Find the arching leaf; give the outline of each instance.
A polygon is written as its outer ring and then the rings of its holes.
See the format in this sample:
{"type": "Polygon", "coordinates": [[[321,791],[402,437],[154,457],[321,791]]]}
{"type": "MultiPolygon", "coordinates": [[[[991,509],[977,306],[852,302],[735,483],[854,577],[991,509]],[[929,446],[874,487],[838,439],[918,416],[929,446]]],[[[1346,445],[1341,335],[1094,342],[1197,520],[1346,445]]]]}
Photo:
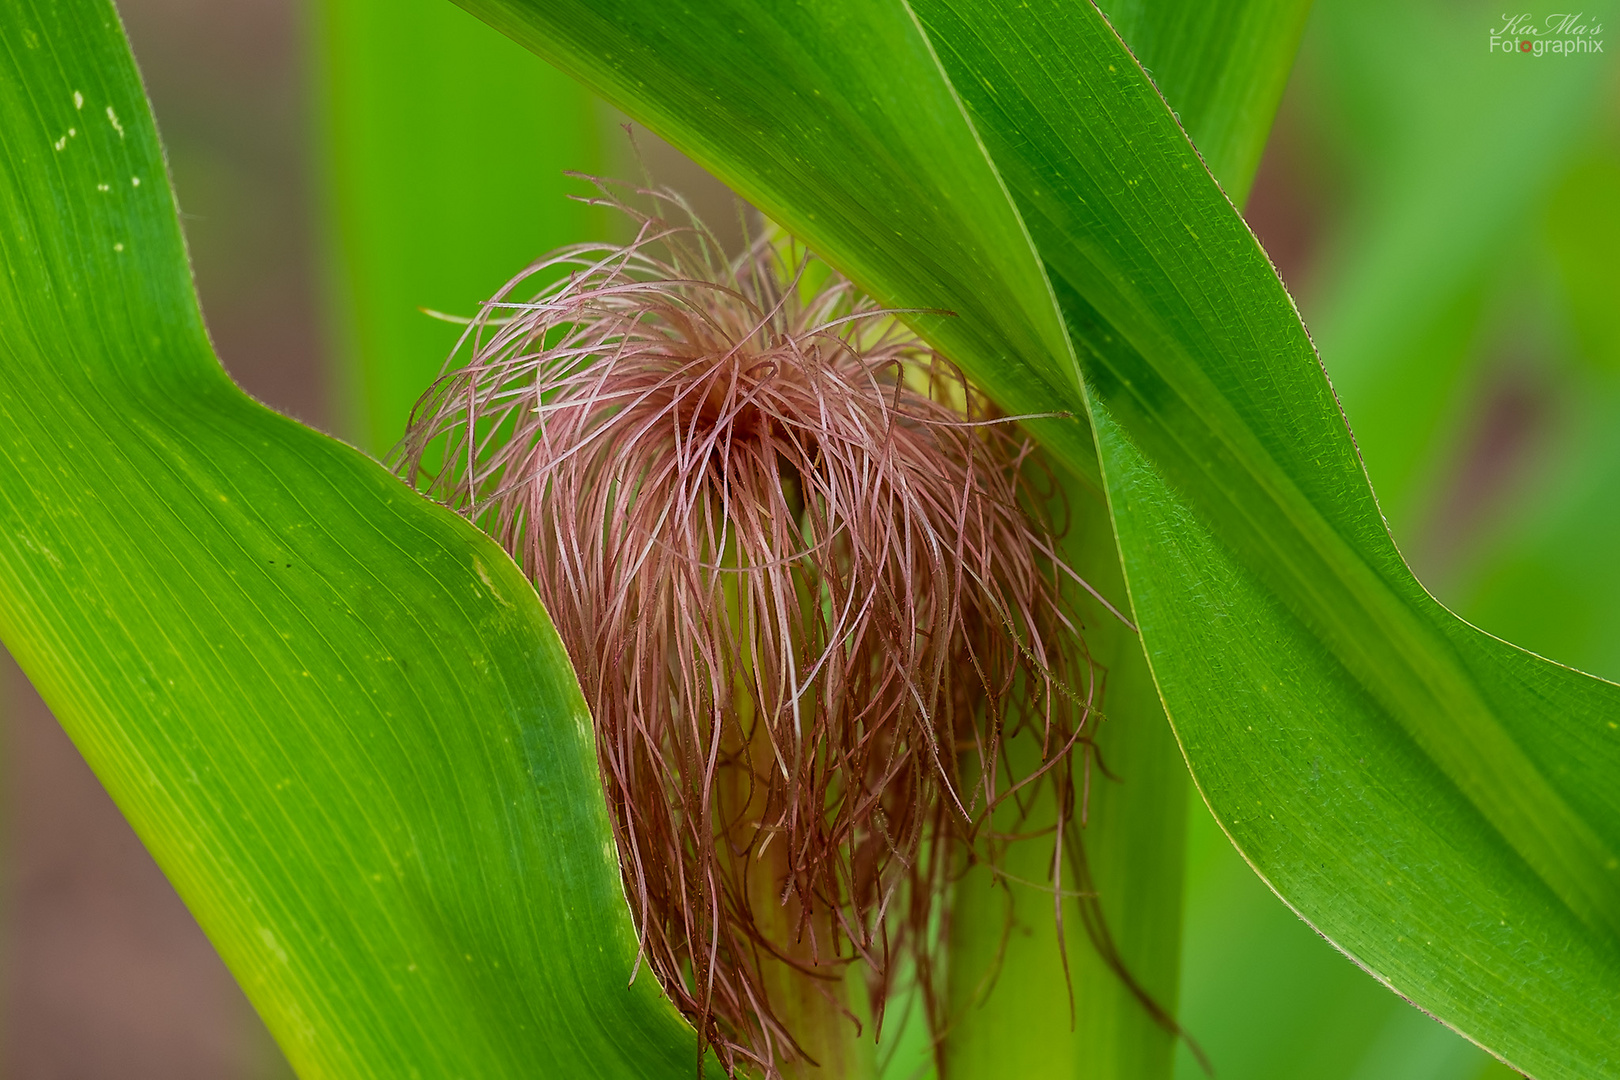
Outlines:
{"type": "Polygon", "coordinates": [[[531,588],[504,553],[464,521],[416,496],[359,452],[262,408],[231,384],[213,356],[198,310],[155,129],[112,5],[102,0],[18,0],[0,9],[0,552],[0,634],[215,942],[302,1077],[360,1078],[557,1075],[690,1078],[697,1064],[695,1037],[646,974],[627,988],[637,951],[596,771],[589,717],[565,655],[531,588]]]}

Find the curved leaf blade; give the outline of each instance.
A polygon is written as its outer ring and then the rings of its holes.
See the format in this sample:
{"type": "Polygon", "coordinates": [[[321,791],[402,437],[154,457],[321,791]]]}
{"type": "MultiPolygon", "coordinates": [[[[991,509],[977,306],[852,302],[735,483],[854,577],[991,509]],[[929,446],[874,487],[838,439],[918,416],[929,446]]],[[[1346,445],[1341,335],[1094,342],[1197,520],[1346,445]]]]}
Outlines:
{"type": "MultiPolygon", "coordinates": [[[[995,992],[986,997],[975,979],[955,987],[961,1012],[947,1043],[950,1072],[978,1076],[1149,1078],[1170,1072],[1167,1032],[1129,995],[1094,995],[1081,1002],[1065,1039],[1068,980],[1076,972],[1081,986],[1119,982],[1082,938],[1086,918],[1073,900],[1065,905],[1068,974],[1052,941],[1042,932],[987,941],[982,929],[1000,924],[1010,907],[1023,923],[1046,905],[1038,889],[1014,882],[991,888],[984,868],[977,868],[957,886],[952,962],[972,972],[996,964],[995,992]],[[1035,1026],[1049,1033],[1041,1039],[1021,1037],[1035,1026]]],[[[1098,754],[1119,782],[1092,786],[1084,854],[1093,880],[1067,887],[1096,889],[1109,934],[1146,990],[1160,1006],[1171,1006],[1185,989],[1176,985],[1182,941],[1168,926],[1181,899],[1181,869],[1163,857],[1185,845],[1178,810],[1185,798],[1186,778],[1135,635],[1101,611],[1085,604],[1086,649],[1109,672],[1098,754]]],[[[1249,189],[1310,3],[1297,0],[1228,0],[1200,5],[1115,3],[1106,6],[1112,23],[1153,72],[1205,160],[1236,199],[1249,189]]],[[[1075,489],[1069,494],[1077,530],[1065,543],[1065,559],[1106,595],[1125,596],[1111,527],[1105,523],[1106,508],[1075,489]]],[[[1026,881],[1040,881],[1049,871],[1050,844],[1033,840],[1010,848],[1008,871],[1026,881]]],[[[1191,1049],[1223,1034],[1193,1025],[1184,1060],[1197,1061],[1191,1049]]]]}
{"type": "Polygon", "coordinates": [[[1289,76],[1311,5],[1310,0],[1107,0],[1099,5],[1174,110],[1210,170],[1236,206],[1244,205],[1262,156],[1271,124],[1289,76]]]}
{"type": "Polygon", "coordinates": [[[927,0],[917,5],[1047,261],[1080,352],[1131,596],[1156,678],[1202,790],[1233,839],[1282,896],[1383,979],[1515,1062],[1552,1074],[1611,1075],[1612,1018],[1620,993],[1615,937],[1620,917],[1620,809],[1605,778],[1620,774],[1620,688],[1543,661],[1468,627],[1424,593],[1396,554],[1310,343],[1264,254],[1207,176],[1163,104],[1100,17],[1082,6],[1045,3],[1011,13],[927,0]]]}
{"type": "Polygon", "coordinates": [[[505,554],[465,522],[417,497],[363,455],[256,405],[231,384],[212,355],[194,296],[156,133],[112,5],[18,0],[0,12],[0,447],[0,633],[193,910],[303,1077],[528,1076],[539,1061],[575,1075],[690,1077],[696,1064],[695,1037],[647,977],[626,988],[636,949],[598,781],[587,713],[564,653],[531,589],[505,554]]]}
{"type": "Polygon", "coordinates": [[[797,237],[838,241],[811,245],[882,298],[907,297],[903,306],[948,311],[951,317],[919,315],[912,320],[950,355],[994,357],[979,373],[1002,406],[1016,413],[1044,414],[1075,406],[1073,413],[1032,423],[1085,477],[1096,478],[1091,441],[1073,389],[1077,377],[1040,267],[1028,256],[1028,239],[921,35],[901,6],[843,2],[804,8],[743,2],[710,3],[679,11],[645,2],[539,4],[536,0],[456,0],[463,7],[525,45],[679,147],[797,237]]]}

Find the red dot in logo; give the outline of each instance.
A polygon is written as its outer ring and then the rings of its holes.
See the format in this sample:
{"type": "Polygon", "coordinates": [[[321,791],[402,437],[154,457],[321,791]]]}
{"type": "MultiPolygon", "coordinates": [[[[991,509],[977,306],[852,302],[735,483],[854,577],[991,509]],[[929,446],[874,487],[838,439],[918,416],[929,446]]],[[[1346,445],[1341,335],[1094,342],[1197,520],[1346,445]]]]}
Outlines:
{"type": "Polygon", "coordinates": [[[1519,51],[1527,53],[1532,51],[1532,43],[1528,40],[1521,40],[1519,44],[1519,51]]]}

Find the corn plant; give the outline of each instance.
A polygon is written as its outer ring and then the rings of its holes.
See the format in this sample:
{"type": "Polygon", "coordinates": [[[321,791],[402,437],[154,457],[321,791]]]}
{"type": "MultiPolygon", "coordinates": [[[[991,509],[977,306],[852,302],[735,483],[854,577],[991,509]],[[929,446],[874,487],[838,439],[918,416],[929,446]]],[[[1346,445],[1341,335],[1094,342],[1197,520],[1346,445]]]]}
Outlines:
{"type": "Polygon", "coordinates": [[[1292,302],[1240,215],[1308,7],[1288,0],[1117,6],[1038,0],[1014,8],[936,0],[802,5],[723,0],[683,11],[638,0],[464,0],[463,6],[683,149],[905,326],[907,349],[933,348],[1042,447],[1071,519],[1054,558],[1088,586],[1074,598],[1070,666],[1107,672],[1085,747],[1099,763],[1069,861],[1053,860],[1068,795],[1025,806],[999,857],[946,874],[950,918],[911,926],[939,960],[937,1023],[887,1024],[853,991],[826,1025],[849,1055],[730,1056],[674,963],[657,979],[641,970],[650,939],[597,751],[605,726],[584,693],[604,672],[575,669],[523,566],[467,518],[414,492],[374,459],[247,399],[218,367],[196,303],[157,135],[114,9],[106,2],[18,0],[0,14],[0,133],[7,150],[0,176],[0,434],[0,633],[197,916],[302,1076],[682,1076],[736,1069],[857,1077],[919,1064],[947,1076],[1162,1077],[1172,1070],[1186,777],[1251,867],[1305,920],[1389,987],[1530,1076],[1620,1076],[1620,805],[1620,689],[1481,632],[1430,597],[1397,552],[1342,412],[1292,302]]]}

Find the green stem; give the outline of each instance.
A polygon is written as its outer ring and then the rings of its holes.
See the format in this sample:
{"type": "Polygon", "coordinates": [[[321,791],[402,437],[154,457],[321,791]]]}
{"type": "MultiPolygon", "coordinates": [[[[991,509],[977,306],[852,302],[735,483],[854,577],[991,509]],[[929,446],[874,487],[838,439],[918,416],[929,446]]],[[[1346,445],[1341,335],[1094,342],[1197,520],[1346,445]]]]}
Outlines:
{"type": "MultiPolygon", "coordinates": [[[[1037,886],[1050,880],[1052,836],[1048,834],[1009,845],[1004,869],[1013,880],[996,881],[984,866],[974,867],[957,886],[950,934],[952,1025],[946,1043],[946,1080],[1017,1076],[1026,1080],[1156,1080],[1172,1074],[1174,1038],[1090,943],[1078,898],[1065,898],[1063,916],[1068,976],[1057,944],[1052,893],[1037,886]]],[[[1134,633],[1089,600],[1082,605],[1086,642],[1096,662],[1107,670],[1102,722],[1095,735],[1102,760],[1117,782],[1093,767],[1085,827],[1070,831],[1080,839],[1107,932],[1129,974],[1159,1008],[1174,1016],[1179,972],[1186,772],[1134,633]]],[[[1095,497],[1071,483],[1068,494],[1074,521],[1064,547],[1068,562],[1107,597],[1124,598],[1108,516],[1095,497]]],[[[1021,829],[1027,832],[1052,823],[1055,807],[1048,788],[1021,829]]],[[[1064,871],[1064,889],[1076,889],[1074,858],[1064,871]]],[[[1034,746],[1013,746],[1012,755],[1035,756],[1034,746]]]]}

